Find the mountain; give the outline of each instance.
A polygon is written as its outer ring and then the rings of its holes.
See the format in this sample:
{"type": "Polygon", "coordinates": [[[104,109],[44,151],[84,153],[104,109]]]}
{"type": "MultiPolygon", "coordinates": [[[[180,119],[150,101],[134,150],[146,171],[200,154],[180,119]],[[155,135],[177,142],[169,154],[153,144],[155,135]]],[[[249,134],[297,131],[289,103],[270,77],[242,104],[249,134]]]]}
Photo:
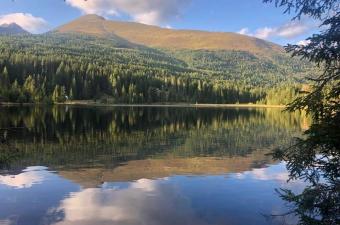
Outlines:
{"type": "Polygon", "coordinates": [[[108,37],[112,35],[116,35],[130,42],[156,48],[174,49],[207,50],[226,50],[243,51],[266,55],[269,53],[282,52],[283,50],[281,46],[256,38],[229,32],[211,32],[192,30],[179,30],[169,29],[132,22],[125,22],[106,20],[105,18],[95,15],[86,15],[59,27],[54,31],[60,33],[79,33],[98,36],[99,37],[108,37]]]}
{"type": "Polygon", "coordinates": [[[45,34],[29,35],[0,36],[0,74],[4,75],[0,82],[0,92],[0,101],[34,102],[49,101],[61,102],[68,98],[77,100],[82,99],[100,99],[105,102],[124,103],[149,103],[170,102],[213,103],[257,103],[285,104],[298,93],[299,86],[306,74],[310,75],[315,71],[310,63],[292,58],[278,45],[259,39],[239,34],[184,30],[175,30],[135,23],[111,21],[95,15],[86,15],[45,34]]]}
{"type": "Polygon", "coordinates": [[[24,34],[28,34],[29,32],[25,30],[17,24],[15,23],[11,23],[9,24],[4,24],[0,25],[0,34],[13,35],[24,34]]]}
{"type": "Polygon", "coordinates": [[[212,32],[193,30],[180,30],[170,29],[133,22],[125,22],[108,20],[98,15],[90,14],[78,18],[53,30],[52,33],[57,34],[69,35],[73,34],[82,35],[87,35],[101,39],[111,40],[116,47],[121,46],[128,48],[147,48],[150,50],[155,50],[166,55],[166,57],[171,57],[173,61],[181,62],[175,67],[183,67],[206,73],[218,74],[218,78],[225,79],[238,80],[240,76],[246,76],[248,80],[247,83],[254,85],[266,83],[270,85],[279,81],[288,80],[295,78],[300,79],[305,75],[306,69],[310,64],[305,64],[292,59],[284,50],[282,46],[257,38],[230,32],[212,32]]]}

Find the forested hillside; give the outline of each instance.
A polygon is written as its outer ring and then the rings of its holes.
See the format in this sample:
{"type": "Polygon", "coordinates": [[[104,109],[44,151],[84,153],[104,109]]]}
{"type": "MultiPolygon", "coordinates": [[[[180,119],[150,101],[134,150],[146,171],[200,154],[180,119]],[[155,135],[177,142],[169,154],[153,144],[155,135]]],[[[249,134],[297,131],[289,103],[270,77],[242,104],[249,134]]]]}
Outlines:
{"type": "Polygon", "coordinates": [[[62,102],[66,100],[84,100],[93,99],[111,103],[143,103],[166,102],[215,103],[257,103],[284,104],[290,101],[298,92],[304,76],[312,71],[311,65],[294,60],[284,53],[276,50],[267,50],[265,55],[241,50],[185,49],[153,48],[133,42],[112,33],[106,36],[100,36],[73,32],[68,33],[52,32],[42,35],[0,35],[0,102],[62,102]]]}

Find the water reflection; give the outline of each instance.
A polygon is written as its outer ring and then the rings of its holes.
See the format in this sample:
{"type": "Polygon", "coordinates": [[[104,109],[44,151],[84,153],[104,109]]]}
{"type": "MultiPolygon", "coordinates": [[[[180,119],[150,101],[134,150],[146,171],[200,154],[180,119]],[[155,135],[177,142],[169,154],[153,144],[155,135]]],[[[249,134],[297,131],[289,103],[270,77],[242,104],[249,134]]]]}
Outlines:
{"type": "Polygon", "coordinates": [[[80,187],[71,181],[64,179],[55,173],[48,170],[44,167],[30,167],[20,171],[11,171],[1,176],[0,189],[0,224],[10,225],[14,224],[23,225],[50,224],[55,222],[59,215],[54,214],[52,219],[48,214],[49,209],[58,207],[60,200],[68,196],[70,192],[80,191],[80,187]],[[29,178],[34,178],[31,180],[27,179],[29,178]]]}
{"type": "Polygon", "coordinates": [[[103,166],[108,167],[116,167],[124,163],[135,160],[173,157],[177,158],[246,156],[256,150],[271,149],[277,145],[287,145],[293,135],[298,135],[305,125],[305,116],[298,114],[283,113],[280,109],[207,109],[185,108],[114,108],[44,107],[28,107],[24,108],[9,107],[0,109],[0,127],[8,128],[6,136],[15,149],[23,150],[22,160],[16,160],[10,165],[17,168],[34,165],[43,165],[51,167],[69,167],[74,168],[103,166]]]}
{"type": "MultiPolygon", "coordinates": [[[[286,184],[287,172],[282,163],[273,161],[267,154],[275,147],[289,144],[293,136],[299,135],[308,123],[303,115],[284,113],[279,109],[216,109],[182,108],[129,108],[37,107],[0,107],[0,126],[5,144],[0,144],[0,161],[6,159],[6,170],[0,170],[0,224],[34,225],[39,224],[109,224],[130,225],[135,224],[160,225],[175,224],[258,225],[283,224],[279,217],[269,222],[262,214],[277,214],[288,210],[273,189],[287,187],[298,190],[305,186],[302,182],[286,184]],[[14,148],[16,158],[10,158],[6,152],[12,152],[14,148]]],[[[286,224],[294,224],[295,218],[286,218],[286,224]]]]}
{"type": "Polygon", "coordinates": [[[143,178],[153,179],[162,177],[166,177],[174,175],[216,175],[230,173],[247,171],[256,168],[265,167],[267,163],[273,162],[270,156],[264,155],[270,151],[258,150],[250,154],[245,157],[241,156],[227,157],[206,157],[184,158],[169,157],[158,159],[158,158],[139,160],[132,160],[113,168],[109,168],[100,166],[83,168],[58,168],[58,173],[68,179],[75,181],[85,187],[96,187],[105,181],[109,181],[113,182],[137,180],[143,178]]]}
{"type": "Polygon", "coordinates": [[[190,201],[175,185],[162,180],[155,180],[141,179],[126,185],[128,187],[121,187],[112,185],[114,189],[108,189],[104,188],[98,189],[86,189],[77,193],[73,193],[71,197],[62,201],[58,210],[62,211],[65,215],[64,220],[56,224],[120,224],[124,225],[133,224],[148,224],[152,225],[161,224],[167,225],[180,224],[206,224],[196,217],[190,201]]]}
{"type": "MultiPolygon", "coordinates": [[[[281,219],[269,221],[260,214],[282,213],[286,210],[280,199],[274,192],[274,188],[287,187],[287,183],[282,180],[286,171],[283,164],[279,164],[242,173],[234,173],[209,176],[173,176],[155,179],[139,179],[135,181],[119,182],[104,182],[96,188],[83,188],[77,183],[67,179],[60,175],[42,168],[33,170],[42,178],[40,182],[24,189],[13,189],[6,187],[6,184],[0,184],[1,199],[0,210],[0,220],[4,224],[80,224],[84,225],[97,224],[118,224],[123,225],[148,224],[152,225],[193,224],[230,224],[241,225],[250,223],[254,225],[281,224],[281,219]]],[[[297,221],[293,218],[285,218],[286,224],[292,224],[297,221]]],[[[29,168],[17,175],[25,174],[33,168],[29,168]]],[[[289,184],[291,186],[302,187],[301,185],[289,184]]]]}
{"type": "Polygon", "coordinates": [[[15,188],[28,188],[32,187],[32,185],[41,183],[44,179],[46,175],[47,174],[42,173],[42,170],[46,168],[44,167],[34,166],[36,167],[29,167],[21,172],[22,173],[11,175],[0,175],[0,184],[15,188]]]}

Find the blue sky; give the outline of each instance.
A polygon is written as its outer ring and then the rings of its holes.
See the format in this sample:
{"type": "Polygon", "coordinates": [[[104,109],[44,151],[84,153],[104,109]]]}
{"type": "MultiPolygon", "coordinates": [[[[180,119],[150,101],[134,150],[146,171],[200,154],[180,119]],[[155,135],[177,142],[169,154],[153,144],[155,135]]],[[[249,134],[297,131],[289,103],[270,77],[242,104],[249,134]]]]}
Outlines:
{"type": "Polygon", "coordinates": [[[13,0],[0,0],[0,24],[4,23],[15,22],[33,33],[39,33],[47,31],[85,14],[95,13],[114,20],[134,21],[149,24],[178,29],[193,29],[226,32],[238,32],[264,39],[283,45],[290,43],[296,43],[304,39],[313,33],[318,32],[317,21],[306,18],[300,21],[291,21],[292,15],[285,15],[282,8],[275,8],[273,4],[265,4],[260,0],[86,0],[13,0]]]}

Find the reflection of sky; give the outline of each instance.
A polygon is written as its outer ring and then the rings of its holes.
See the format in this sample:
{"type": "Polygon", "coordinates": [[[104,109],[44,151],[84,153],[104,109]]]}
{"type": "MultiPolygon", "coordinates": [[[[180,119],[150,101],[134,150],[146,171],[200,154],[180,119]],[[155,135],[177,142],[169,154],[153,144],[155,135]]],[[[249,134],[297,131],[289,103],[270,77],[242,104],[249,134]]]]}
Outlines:
{"type": "Polygon", "coordinates": [[[286,167],[286,164],[282,162],[282,163],[265,168],[262,168],[254,169],[251,171],[245,171],[247,172],[233,174],[232,176],[237,179],[247,180],[268,181],[274,181],[281,185],[279,186],[282,188],[288,188],[298,192],[302,190],[305,186],[304,182],[300,180],[295,180],[288,182],[287,181],[289,178],[289,174],[285,167],[286,167]]]}
{"type": "Polygon", "coordinates": [[[79,186],[71,182],[60,177],[56,174],[47,170],[43,167],[30,167],[15,176],[13,175],[1,176],[0,189],[0,224],[30,225],[45,224],[49,224],[49,221],[55,221],[59,215],[55,215],[51,218],[47,217],[49,208],[53,207],[57,207],[61,199],[65,198],[69,193],[71,191],[75,191],[79,190],[79,186]],[[33,180],[26,179],[33,176],[33,180]]]}
{"type": "Polygon", "coordinates": [[[4,176],[0,175],[0,184],[15,188],[28,188],[32,187],[32,185],[41,183],[44,179],[50,175],[47,171],[43,171],[47,168],[43,167],[28,167],[27,169],[23,170],[21,174],[15,175],[10,175],[4,176]]]}
{"type": "MultiPolygon", "coordinates": [[[[266,168],[256,169],[242,173],[214,176],[174,176],[155,180],[141,179],[131,182],[106,182],[99,188],[81,189],[78,185],[44,169],[40,171],[29,169],[16,176],[20,181],[0,182],[0,222],[8,223],[15,222],[19,224],[91,225],[96,224],[100,225],[105,224],[133,225],[138,224],[152,225],[195,224],[199,225],[212,224],[219,224],[237,225],[250,224],[255,225],[276,224],[280,221],[267,221],[261,214],[283,213],[287,210],[281,200],[276,194],[274,188],[287,187],[286,179],[287,173],[283,163],[266,168]],[[22,182],[22,175],[34,171],[36,180],[32,184],[28,181],[22,182]]],[[[301,183],[294,183],[289,186],[297,185],[301,187],[301,183]]]]}
{"type": "Polygon", "coordinates": [[[155,225],[162,224],[166,225],[183,224],[207,224],[196,217],[190,203],[190,199],[186,198],[174,185],[163,180],[157,180],[142,179],[131,183],[127,188],[117,189],[91,188],[72,194],[70,198],[64,199],[57,210],[63,211],[65,216],[63,221],[55,224],[61,225],[74,224],[84,225],[101,224],[116,224],[125,225],[142,224],[155,225]]]}

